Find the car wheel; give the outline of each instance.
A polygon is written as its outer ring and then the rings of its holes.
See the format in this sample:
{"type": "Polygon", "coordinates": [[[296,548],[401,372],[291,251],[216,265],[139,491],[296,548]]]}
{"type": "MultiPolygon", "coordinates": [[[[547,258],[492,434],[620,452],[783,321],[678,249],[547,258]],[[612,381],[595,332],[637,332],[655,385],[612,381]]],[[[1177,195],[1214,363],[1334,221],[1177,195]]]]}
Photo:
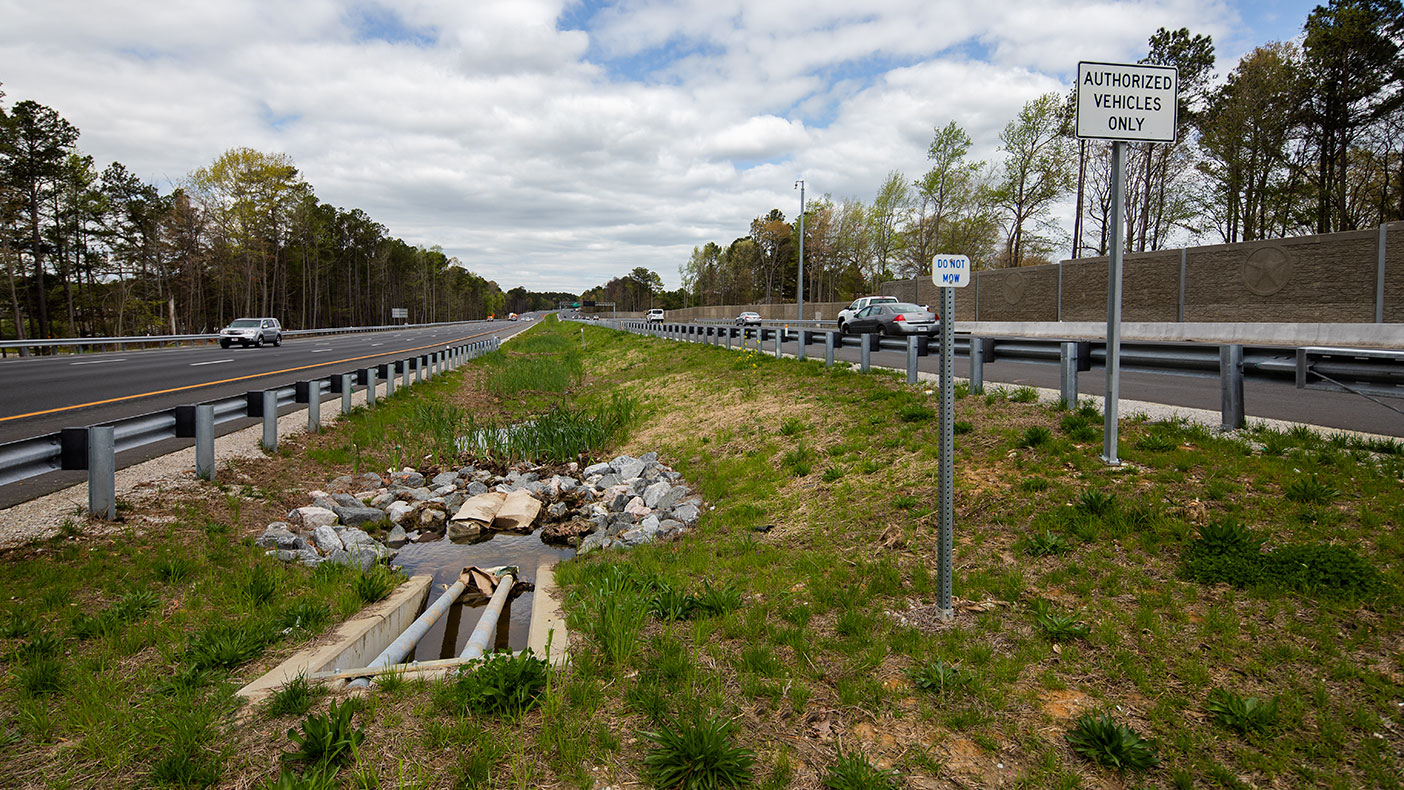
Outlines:
{"type": "Polygon", "coordinates": [[[840,320],[838,323],[838,329],[841,336],[845,336],[848,335],[848,328],[844,321],[840,320]]]}
{"type": "Polygon", "coordinates": [[[281,334],[277,334],[274,338],[273,345],[278,348],[281,344],[281,334]]]}
{"type": "Polygon", "coordinates": [[[232,343],[228,340],[222,339],[219,342],[220,347],[223,349],[229,349],[232,343]]]}
{"type": "Polygon", "coordinates": [[[255,338],[254,345],[255,347],[260,348],[264,345],[264,342],[262,334],[260,334],[255,338]]]}

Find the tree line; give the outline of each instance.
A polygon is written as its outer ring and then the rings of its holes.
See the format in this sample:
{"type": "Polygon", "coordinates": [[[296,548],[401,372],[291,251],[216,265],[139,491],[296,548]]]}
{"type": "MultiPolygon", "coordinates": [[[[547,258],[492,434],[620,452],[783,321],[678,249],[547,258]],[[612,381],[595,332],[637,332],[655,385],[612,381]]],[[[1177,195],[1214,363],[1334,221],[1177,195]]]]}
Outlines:
{"type": "Polygon", "coordinates": [[[243,148],[230,149],[164,194],[116,161],[99,172],[92,157],[77,149],[79,130],[55,110],[28,99],[6,109],[0,91],[0,262],[6,278],[0,335],[9,339],[211,332],[238,316],[273,316],[289,328],[392,324],[391,308],[406,308],[410,322],[459,321],[555,306],[557,295],[536,294],[517,287],[504,294],[498,284],[475,274],[437,247],[415,246],[388,234],[387,229],[360,209],[342,209],[319,200],[290,157],[243,148]]]}
{"type": "MultiPolygon", "coordinates": [[[[1126,160],[1125,241],[1128,252],[1159,250],[1195,238],[1226,243],[1360,229],[1404,218],[1404,11],[1399,0],[1333,0],[1310,11],[1299,41],[1272,42],[1252,50],[1222,81],[1215,78],[1212,37],[1162,28],[1150,36],[1143,63],[1178,67],[1180,99],[1176,137],[1170,144],[1129,144],[1126,160]]],[[[1073,258],[1107,254],[1111,235],[1111,143],[1075,138],[1075,88],[1066,94],[1050,93],[1027,102],[997,137],[1002,158],[994,163],[971,160],[969,135],[955,120],[935,127],[927,158],[929,169],[916,179],[891,171],[870,202],[826,195],[804,207],[804,298],[813,301],[843,301],[896,277],[926,276],[936,253],[966,254],[976,270],[1048,263],[1056,250],[1070,250],[1073,258]],[[1073,229],[1062,227],[1051,214],[1069,198],[1075,207],[1073,229]]],[[[799,224],[774,209],[753,219],[747,232],[728,243],[697,246],[680,268],[683,286],[676,294],[652,293],[669,306],[762,303],[794,300],[798,276],[799,224]]],[[[634,294],[647,285],[637,272],[614,282],[616,290],[634,294]]]]}

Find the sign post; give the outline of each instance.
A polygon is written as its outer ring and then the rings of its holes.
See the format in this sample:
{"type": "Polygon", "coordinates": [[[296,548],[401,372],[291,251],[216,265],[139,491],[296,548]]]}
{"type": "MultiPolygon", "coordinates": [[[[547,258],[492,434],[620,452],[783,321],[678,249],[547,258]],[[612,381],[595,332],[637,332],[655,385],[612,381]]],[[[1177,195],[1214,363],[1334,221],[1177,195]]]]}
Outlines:
{"type": "Polygon", "coordinates": [[[1104,440],[1103,461],[1117,467],[1119,392],[1120,333],[1124,244],[1125,154],[1127,141],[1154,142],[1173,142],[1176,134],[1178,103],[1178,72],[1174,67],[1134,64],[1115,64],[1083,61],[1078,64],[1076,136],[1085,139],[1106,139],[1112,141],[1111,245],[1109,253],[1107,347],[1104,440]]]}
{"type": "Polygon", "coordinates": [[[951,619],[954,614],[952,597],[954,496],[953,471],[954,401],[953,362],[954,356],[953,327],[955,312],[955,288],[968,286],[971,276],[969,257],[962,255],[938,255],[933,258],[932,281],[941,291],[940,329],[939,400],[940,428],[938,441],[939,461],[938,508],[939,512],[938,531],[938,606],[941,619],[951,619]]]}

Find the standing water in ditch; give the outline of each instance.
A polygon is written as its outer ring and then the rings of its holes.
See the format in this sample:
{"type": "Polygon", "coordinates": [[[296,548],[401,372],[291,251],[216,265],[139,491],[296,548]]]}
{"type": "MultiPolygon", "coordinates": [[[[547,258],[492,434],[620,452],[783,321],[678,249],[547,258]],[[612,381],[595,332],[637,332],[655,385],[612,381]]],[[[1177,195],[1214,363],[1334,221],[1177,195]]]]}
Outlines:
{"type": "MultiPolygon", "coordinates": [[[[489,568],[506,565],[519,566],[522,580],[535,582],[537,567],[543,563],[552,563],[568,559],[576,552],[568,546],[555,546],[542,543],[539,528],[529,534],[485,533],[473,542],[453,542],[446,537],[428,542],[408,543],[401,547],[394,562],[410,576],[432,574],[434,578],[425,606],[433,602],[447,586],[453,584],[466,566],[489,568]]],[[[420,661],[456,657],[467,642],[487,602],[484,598],[467,604],[465,595],[440,618],[420,641],[409,660],[420,661]]],[[[505,606],[493,649],[520,650],[526,648],[532,607],[533,593],[525,592],[509,601],[505,606]]]]}

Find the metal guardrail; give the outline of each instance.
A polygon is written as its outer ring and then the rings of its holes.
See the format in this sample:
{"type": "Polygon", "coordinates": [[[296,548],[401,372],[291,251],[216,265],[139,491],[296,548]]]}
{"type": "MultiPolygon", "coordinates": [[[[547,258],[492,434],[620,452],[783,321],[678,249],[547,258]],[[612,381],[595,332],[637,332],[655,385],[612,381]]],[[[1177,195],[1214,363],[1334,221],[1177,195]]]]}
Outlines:
{"type": "Polygon", "coordinates": [[[318,426],[323,393],[342,394],[342,413],[350,411],[350,393],[387,383],[385,397],[395,392],[395,379],[403,377],[399,388],[459,366],[500,346],[500,338],[493,338],[444,346],[443,350],[413,355],[348,372],[332,373],[283,387],[250,391],[243,395],[162,410],[93,426],[73,428],[0,445],[0,486],[59,470],[89,470],[90,512],[110,515],[113,507],[110,481],[93,481],[93,472],[110,476],[115,467],[111,456],[167,439],[194,438],[197,450],[197,469],[207,465],[210,478],[213,474],[213,425],[260,417],[264,423],[264,447],[272,451],[276,446],[279,411],[290,404],[308,403],[309,428],[318,426]],[[265,396],[271,396],[275,408],[265,410],[265,396]],[[94,450],[106,455],[95,463],[94,450]]]}
{"type": "MultiPolygon", "coordinates": [[[[12,349],[22,350],[44,348],[58,348],[96,346],[115,346],[123,348],[129,345],[159,345],[204,342],[217,342],[220,336],[217,332],[205,334],[127,336],[121,337],[39,339],[11,340],[0,340],[0,351],[12,349]]],[[[485,319],[468,321],[329,328],[284,331],[280,334],[285,337],[301,337],[397,330],[402,329],[485,323],[485,319]]]]}
{"type": "MultiPolygon", "coordinates": [[[[1351,392],[1368,398],[1392,410],[1404,412],[1373,397],[1404,398],[1404,351],[1311,347],[1222,345],[1190,342],[1121,342],[1121,369],[1219,378],[1224,429],[1244,426],[1243,381],[1245,377],[1279,381],[1295,381],[1296,387],[1351,392]]],[[[809,344],[823,344],[826,364],[833,365],[835,348],[858,346],[861,352],[860,370],[868,371],[872,354],[884,351],[906,352],[907,381],[917,381],[917,358],[940,352],[926,335],[892,338],[875,335],[844,336],[830,324],[816,330],[783,321],[768,321],[757,327],[739,327],[722,322],[654,323],[628,319],[600,322],[620,330],[680,340],[761,349],[766,345],[778,357],[787,343],[799,359],[807,357],[809,344]]],[[[1105,368],[1107,352],[1105,341],[962,335],[955,337],[955,354],[970,359],[972,390],[983,391],[983,367],[998,360],[1017,360],[1058,364],[1061,368],[1060,391],[1069,404],[1077,400],[1077,373],[1091,370],[1094,363],[1105,368]]]]}

